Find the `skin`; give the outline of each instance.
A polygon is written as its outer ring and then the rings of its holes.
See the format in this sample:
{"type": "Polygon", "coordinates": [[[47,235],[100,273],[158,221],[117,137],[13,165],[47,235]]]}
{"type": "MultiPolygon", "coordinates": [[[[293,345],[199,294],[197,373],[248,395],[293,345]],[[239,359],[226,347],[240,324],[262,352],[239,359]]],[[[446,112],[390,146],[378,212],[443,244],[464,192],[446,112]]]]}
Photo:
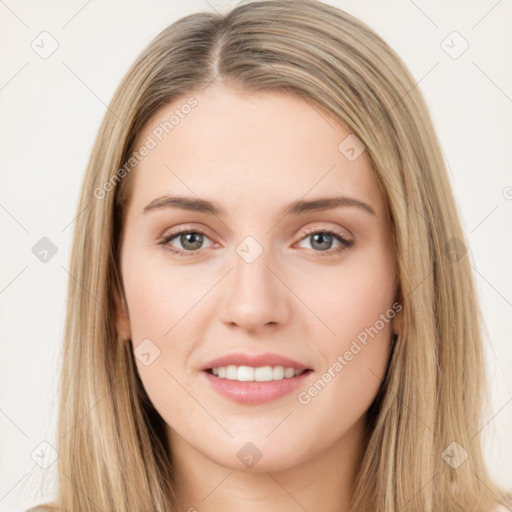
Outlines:
{"type": "MultiPolygon", "coordinates": [[[[126,304],[118,300],[119,320],[130,335],[134,348],[148,338],[161,352],[148,367],[136,358],[137,367],[150,400],[165,421],[178,484],[179,510],[301,511],[305,510],[347,511],[364,450],[364,415],[376,395],[385,371],[393,332],[399,331],[400,314],[386,324],[307,405],[298,402],[298,392],[310,388],[348,349],[357,335],[392,307],[396,294],[391,224],[383,194],[365,151],[353,162],[337,149],[350,132],[320,106],[283,92],[246,93],[218,86],[194,95],[199,104],[132,170],[133,188],[123,227],[121,268],[126,304]],[[301,389],[260,405],[239,404],[218,394],[206,382],[200,368],[215,357],[239,351],[251,354],[273,352],[295,359],[313,369],[301,389]],[[227,210],[224,216],[167,208],[144,213],[145,205],[166,194],[191,196],[211,200],[227,210]],[[292,201],[346,195],[370,204],[376,216],[352,206],[283,216],[282,209],[292,201]],[[237,245],[250,234],[260,245],[264,252],[250,265],[236,252],[237,245]],[[335,228],[354,245],[336,254],[340,241],[316,243],[311,234],[335,228]],[[183,228],[207,233],[195,246],[178,235],[165,246],[158,243],[163,236],[183,228]],[[247,467],[236,454],[249,441],[263,454],[255,466],[247,467]],[[178,256],[168,248],[195,251],[195,256],[178,256]],[[309,235],[304,228],[315,228],[309,235]]],[[[187,99],[188,95],[158,110],[137,137],[136,148],[187,99]]]]}

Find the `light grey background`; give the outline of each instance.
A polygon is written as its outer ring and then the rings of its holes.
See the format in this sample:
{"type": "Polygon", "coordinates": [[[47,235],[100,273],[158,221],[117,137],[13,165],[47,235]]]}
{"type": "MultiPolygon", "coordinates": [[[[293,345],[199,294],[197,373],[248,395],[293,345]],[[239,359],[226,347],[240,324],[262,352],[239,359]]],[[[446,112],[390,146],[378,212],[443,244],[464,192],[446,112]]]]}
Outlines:
{"type": "MultiPolygon", "coordinates": [[[[105,109],[124,73],[145,45],[167,25],[186,14],[200,10],[224,12],[237,2],[196,0],[164,1],[77,0],[48,2],[0,0],[0,227],[1,231],[0,272],[0,511],[17,511],[53,497],[53,486],[39,490],[42,474],[54,475],[56,463],[44,471],[35,460],[51,461],[51,448],[44,441],[54,445],[57,404],[56,378],[64,323],[71,238],[80,187],[90,150],[105,109]],[[57,246],[57,254],[43,264],[31,250],[42,237],[47,237],[57,246]],[[55,52],[47,57],[52,44],[59,44],[55,52]]],[[[512,65],[511,0],[436,1],[416,0],[327,1],[366,21],[400,54],[413,73],[429,104],[446,156],[451,180],[467,236],[488,333],[486,348],[492,395],[492,411],[483,426],[485,453],[492,474],[501,485],[512,488],[512,345],[512,269],[512,65]]]]}

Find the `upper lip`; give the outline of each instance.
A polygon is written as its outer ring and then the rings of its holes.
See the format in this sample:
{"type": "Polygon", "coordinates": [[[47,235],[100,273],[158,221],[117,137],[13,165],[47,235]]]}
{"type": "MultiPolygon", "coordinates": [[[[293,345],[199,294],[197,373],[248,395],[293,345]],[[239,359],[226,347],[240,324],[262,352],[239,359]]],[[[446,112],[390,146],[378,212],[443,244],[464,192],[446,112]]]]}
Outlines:
{"type": "Polygon", "coordinates": [[[210,361],[203,366],[200,370],[205,370],[232,365],[241,366],[261,367],[264,366],[282,366],[286,368],[292,368],[300,370],[305,370],[310,368],[290,358],[282,356],[278,354],[271,353],[267,353],[255,355],[251,355],[242,353],[231,353],[210,361]]]}

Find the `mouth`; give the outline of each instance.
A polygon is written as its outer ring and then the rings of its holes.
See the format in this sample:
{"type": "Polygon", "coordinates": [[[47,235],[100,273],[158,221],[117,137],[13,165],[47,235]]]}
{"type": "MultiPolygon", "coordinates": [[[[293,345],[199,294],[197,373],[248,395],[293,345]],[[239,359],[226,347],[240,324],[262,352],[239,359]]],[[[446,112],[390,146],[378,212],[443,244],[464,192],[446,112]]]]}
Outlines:
{"type": "Polygon", "coordinates": [[[288,367],[280,365],[255,367],[243,365],[229,365],[225,366],[219,366],[203,369],[200,373],[206,384],[222,397],[238,404],[247,405],[253,405],[263,404],[274,401],[280,398],[284,399],[286,395],[290,396],[292,392],[300,387],[306,386],[314,374],[313,369],[288,367]]]}

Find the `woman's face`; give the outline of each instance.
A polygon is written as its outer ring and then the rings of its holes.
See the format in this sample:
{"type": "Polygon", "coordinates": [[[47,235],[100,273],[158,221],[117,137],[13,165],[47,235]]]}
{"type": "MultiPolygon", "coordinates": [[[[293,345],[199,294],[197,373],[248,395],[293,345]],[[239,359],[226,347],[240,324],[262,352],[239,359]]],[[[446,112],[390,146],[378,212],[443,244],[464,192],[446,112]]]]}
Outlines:
{"type": "Polygon", "coordinates": [[[385,372],[394,325],[395,282],[391,226],[384,199],[366,152],[355,137],[317,104],[283,92],[241,93],[218,87],[190,97],[186,96],[158,110],[139,135],[134,149],[145,155],[129,177],[134,186],[124,225],[121,268],[128,311],[119,314],[131,334],[137,367],[149,398],[167,425],[172,448],[184,450],[226,467],[265,471],[289,468],[336,446],[342,449],[360,439],[366,411],[374,399],[385,372]]]}

